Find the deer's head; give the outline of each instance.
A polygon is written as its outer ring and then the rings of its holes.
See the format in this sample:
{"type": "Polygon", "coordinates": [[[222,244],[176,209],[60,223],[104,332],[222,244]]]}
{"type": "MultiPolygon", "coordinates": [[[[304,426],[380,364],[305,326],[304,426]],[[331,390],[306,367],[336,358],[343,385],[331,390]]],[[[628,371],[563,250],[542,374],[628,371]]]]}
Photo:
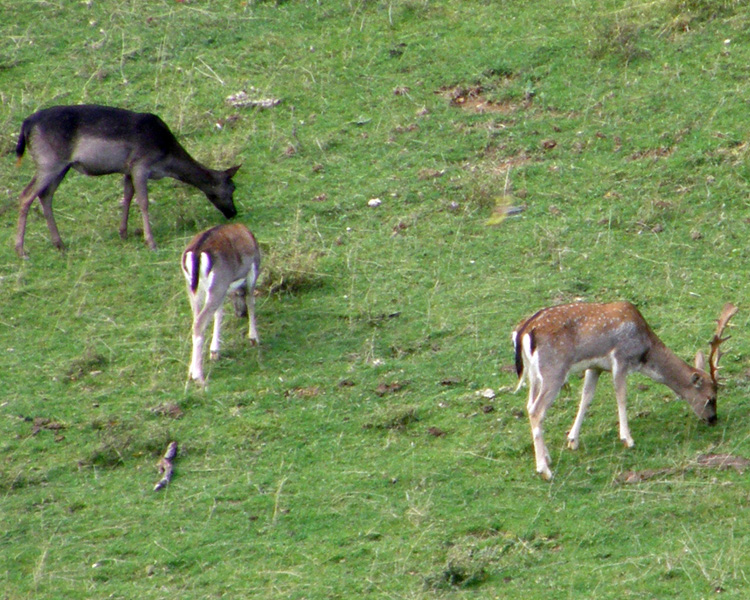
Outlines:
{"type": "Polygon", "coordinates": [[[727,303],[724,307],[718,321],[717,329],[710,343],[710,352],[708,362],[708,370],[706,370],[705,357],[700,350],[695,356],[695,369],[692,375],[689,387],[685,390],[684,397],[696,415],[711,425],[715,424],[717,420],[717,393],[719,386],[718,378],[719,360],[721,356],[720,345],[731,336],[722,337],[725,328],[729,321],[736,313],[738,309],[732,303],[727,303]]]}
{"type": "Polygon", "coordinates": [[[219,171],[214,185],[206,193],[208,199],[226,218],[230,219],[236,216],[237,212],[233,199],[233,194],[235,190],[235,185],[232,179],[240,167],[239,165],[230,168],[224,171],[219,171]]]}

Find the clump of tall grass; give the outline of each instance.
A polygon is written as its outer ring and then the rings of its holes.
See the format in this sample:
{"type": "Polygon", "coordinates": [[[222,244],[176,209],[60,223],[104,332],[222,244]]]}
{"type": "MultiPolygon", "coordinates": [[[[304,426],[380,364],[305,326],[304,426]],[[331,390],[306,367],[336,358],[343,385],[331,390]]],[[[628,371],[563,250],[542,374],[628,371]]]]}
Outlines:
{"type": "Polygon", "coordinates": [[[313,233],[303,230],[300,224],[299,212],[286,237],[278,241],[271,247],[262,247],[263,259],[261,275],[258,286],[259,292],[265,294],[298,293],[317,288],[323,285],[326,275],[318,269],[318,261],[325,253],[316,240],[313,233]]]}
{"type": "Polygon", "coordinates": [[[648,58],[649,54],[642,44],[644,29],[643,25],[633,20],[619,19],[604,19],[595,26],[595,32],[590,51],[593,58],[600,60],[609,57],[613,57],[626,64],[638,59],[648,58]]]}
{"type": "Polygon", "coordinates": [[[741,4],[740,0],[667,0],[666,5],[667,9],[673,14],[689,14],[700,20],[708,20],[729,15],[733,13],[741,4]]]}
{"type": "Polygon", "coordinates": [[[670,31],[678,33],[687,33],[697,28],[698,25],[715,19],[728,17],[734,14],[739,5],[738,0],[666,0],[664,7],[667,22],[662,31],[670,31]]]}

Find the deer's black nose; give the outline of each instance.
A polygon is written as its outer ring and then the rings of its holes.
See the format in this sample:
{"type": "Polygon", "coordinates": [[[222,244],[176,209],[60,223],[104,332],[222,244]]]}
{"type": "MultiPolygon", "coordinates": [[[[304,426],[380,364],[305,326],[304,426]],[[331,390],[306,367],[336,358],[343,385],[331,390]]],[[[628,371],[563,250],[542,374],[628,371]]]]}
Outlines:
{"type": "Polygon", "coordinates": [[[707,419],[708,424],[711,425],[715,425],[718,420],[718,418],[716,414],[712,415],[707,419]]]}

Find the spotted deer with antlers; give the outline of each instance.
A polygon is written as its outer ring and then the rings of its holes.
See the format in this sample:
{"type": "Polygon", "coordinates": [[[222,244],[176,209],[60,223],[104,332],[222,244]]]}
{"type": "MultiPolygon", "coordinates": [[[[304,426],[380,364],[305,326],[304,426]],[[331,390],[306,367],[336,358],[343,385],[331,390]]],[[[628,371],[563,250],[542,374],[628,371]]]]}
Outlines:
{"type": "Polygon", "coordinates": [[[729,302],[725,305],[718,322],[717,330],[710,343],[708,373],[705,369],[705,358],[701,351],[696,354],[694,368],[677,357],[655,334],[635,306],[628,302],[604,303],[576,303],[545,308],[520,323],[512,333],[519,387],[527,380],[530,388],[527,409],[531,427],[536,460],[536,470],[547,481],[553,477],[549,467],[549,454],[544,442],[542,424],[547,410],[554,400],[571,372],[585,371],[581,401],[576,418],[568,435],[568,447],[577,449],[580,430],[586,411],[590,405],[601,371],[612,372],[618,410],[620,438],[628,448],[634,445],[628,425],[626,410],[626,378],[630,373],[639,371],[655,381],[666,385],[689,404],[696,415],[710,425],[716,422],[717,373],[720,354],[719,347],[728,337],[722,338],[724,328],[738,309],[729,302]]]}

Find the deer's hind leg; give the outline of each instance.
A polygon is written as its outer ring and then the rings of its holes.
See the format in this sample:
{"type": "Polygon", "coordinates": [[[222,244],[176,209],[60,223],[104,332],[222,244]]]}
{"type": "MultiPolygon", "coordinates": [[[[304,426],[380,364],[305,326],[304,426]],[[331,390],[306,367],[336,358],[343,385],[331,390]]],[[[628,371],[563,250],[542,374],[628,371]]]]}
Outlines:
{"type": "Polygon", "coordinates": [[[215,361],[219,359],[220,341],[220,333],[223,316],[223,297],[222,300],[216,308],[213,315],[213,329],[212,338],[210,346],[210,358],[215,361]]]}
{"type": "Polygon", "coordinates": [[[539,380],[530,379],[530,391],[527,409],[531,428],[535,454],[536,470],[545,480],[549,480],[553,477],[549,466],[550,456],[543,437],[543,422],[547,410],[555,399],[562,385],[562,382],[539,380]]]}
{"type": "Polygon", "coordinates": [[[205,337],[205,331],[209,321],[213,316],[214,326],[210,350],[212,359],[218,358],[218,342],[221,319],[220,313],[224,295],[211,294],[211,289],[204,293],[200,288],[196,295],[191,295],[191,304],[194,315],[192,331],[192,352],[189,376],[201,384],[205,383],[203,372],[203,348],[205,337]]]}
{"type": "Polygon", "coordinates": [[[245,298],[248,312],[249,314],[249,324],[248,337],[252,345],[260,344],[259,335],[258,337],[255,309],[255,288],[258,276],[258,269],[255,263],[251,269],[247,279],[246,294],[245,298]]]}
{"type": "Polygon", "coordinates": [[[59,169],[47,170],[41,173],[38,171],[24,189],[19,199],[19,213],[15,249],[19,256],[25,258],[24,241],[28,215],[29,211],[34,200],[38,197],[46,220],[52,243],[59,249],[63,248],[62,241],[55,222],[51,206],[53,195],[69,170],[70,164],[59,169]]]}
{"type": "Polygon", "coordinates": [[[15,245],[15,249],[19,257],[26,258],[27,255],[24,249],[24,240],[28,214],[31,205],[38,193],[35,187],[37,179],[35,175],[24,189],[19,199],[19,215],[17,227],[17,231],[15,245]]]}
{"type": "Polygon", "coordinates": [[[61,239],[54,217],[52,209],[52,202],[54,193],[64,177],[66,173],[63,173],[42,192],[38,195],[53,245],[60,250],[64,249],[64,245],[61,239]]]}

